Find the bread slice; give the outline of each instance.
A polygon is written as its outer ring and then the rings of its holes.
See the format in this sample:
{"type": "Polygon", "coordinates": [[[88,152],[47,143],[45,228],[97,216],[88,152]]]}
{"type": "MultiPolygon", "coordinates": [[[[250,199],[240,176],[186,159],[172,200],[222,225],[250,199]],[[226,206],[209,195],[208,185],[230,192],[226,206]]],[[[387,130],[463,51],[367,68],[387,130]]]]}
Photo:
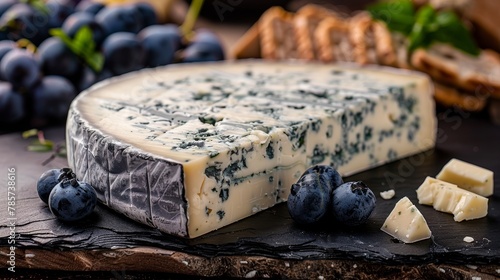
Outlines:
{"type": "Polygon", "coordinates": [[[446,44],[433,44],[430,48],[416,50],[411,57],[412,66],[419,70],[428,74],[436,80],[446,84],[450,84],[462,89],[484,95],[500,98],[500,57],[498,53],[488,50],[483,50],[478,57],[474,57],[465,53],[446,44]]]}
{"type": "Polygon", "coordinates": [[[259,20],[259,29],[261,53],[262,58],[267,59],[278,60],[294,58],[298,58],[298,53],[293,23],[293,14],[284,10],[284,9],[278,6],[275,6],[265,11],[259,20]]]}
{"type": "Polygon", "coordinates": [[[350,38],[354,47],[353,50],[356,62],[362,64],[377,64],[393,66],[396,64],[396,54],[390,32],[383,23],[373,20],[371,16],[366,12],[362,12],[353,17],[350,24],[350,38]]]}
{"type": "Polygon", "coordinates": [[[244,34],[243,36],[238,39],[230,53],[230,57],[236,59],[244,59],[257,58],[261,58],[260,35],[258,22],[250,27],[244,34]]]}
{"type": "Polygon", "coordinates": [[[317,27],[322,20],[329,17],[341,18],[341,16],[333,11],[317,5],[312,4],[308,4],[299,9],[294,16],[293,21],[295,36],[297,43],[298,55],[300,59],[309,60],[317,60],[319,57],[319,47],[314,35],[314,33],[317,27]]]}
{"type": "Polygon", "coordinates": [[[355,62],[355,56],[352,50],[354,47],[349,34],[349,21],[342,20],[330,17],[321,21],[315,31],[315,38],[318,43],[319,49],[319,57],[322,62],[355,62]]]}
{"type": "Polygon", "coordinates": [[[484,96],[480,94],[478,95],[470,92],[466,92],[452,87],[435,82],[434,84],[435,92],[434,97],[436,102],[446,107],[456,107],[461,109],[465,111],[473,112],[477,112],[481,111],[486,107],[488,99],[484,96]]]}

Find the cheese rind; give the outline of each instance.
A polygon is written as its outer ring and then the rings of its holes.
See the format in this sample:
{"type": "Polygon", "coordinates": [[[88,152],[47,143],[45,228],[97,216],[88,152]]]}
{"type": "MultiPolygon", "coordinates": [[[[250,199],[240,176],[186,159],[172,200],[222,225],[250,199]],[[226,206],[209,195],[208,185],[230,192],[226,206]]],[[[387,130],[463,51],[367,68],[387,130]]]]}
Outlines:
{"type": "Polygon", "coordinates": [[[101,83],[80,94],[70,108],[67,125],[68,162],[79,177],[95,187],[101,202],[135,220],[170,234],[192,238],[222,227],[286,200],[291,186],[309,166],[316,164],[328,164],[336,167],[342,175],[348,175],[432,148],[435,143],[436,122],[430,82],[426,76],[410,72],[390,71],[384,68],[360,68],[356,66],[245,61],[186,65],[145,70],[101,83]]]}
{"type": "Polygon", "coordinates": [[[435,210],[453,214],[455,221],[460,222],[464,220],[469,220],[481,218],[486,216],[488,211],[488,199],[479,195],[460,188],[453,184],[429,177],[428,176],[421,186],[417,190],[417,195],[420,204],[432,205],[435,210]]]}
{"type": "Polygon", "coordinates": [[[492,171],[466,162],[456,159],[452,159],[445,165],[436,177],[438,179],[455,184],[459,187],[483,196],[489,196],[493,194],[494,190],[493,173],[492,171]]]}
{"type": "Polygon", "coordinates": [[[421,213],[409,199],[408,197],[404,197],[398,201],[393,209],[386,219],[381,228],[381,230],[405,243],[413,243],[430,238],[432,234],[425,219],[421,213]]]}

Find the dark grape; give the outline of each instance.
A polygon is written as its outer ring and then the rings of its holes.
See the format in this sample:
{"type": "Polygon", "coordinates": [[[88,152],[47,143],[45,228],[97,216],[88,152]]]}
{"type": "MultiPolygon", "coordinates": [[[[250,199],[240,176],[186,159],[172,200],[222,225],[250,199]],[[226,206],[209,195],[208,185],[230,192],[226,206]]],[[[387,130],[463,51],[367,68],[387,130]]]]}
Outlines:
{"type": "Polygon", "coordinates": [[[51,169],[43,173],[40,177],[37,182],[37,191],[39,196],[41,200],[47,204],[49,199],[50,194],[56,185],[64,180],[68,180],[73,179],[76,177],[72,170],[69,168],[64,168],[60,169],[51,169]]]}
{"type": "Polygon", "coordinates": [[[366,222],[375,208],[376,204],[376,198],[373,192],[361,181],[355,182],[348,182],[341,185],[332,192],[332,206],[333,219],[347,226],[356,226],[366,222]]]}
{"type": "Polygon", "coordinates": [[[93,187],[88,183],[77,181],[75,178],[70,180],[64,180],[56,185],[50,193],[48,202],[50,211],[59,219],[66,222],[72,222],[83,219],[91,214],[96,206],[97,202],[97,196],[93,187]]]}
{"type": "Polygon", "coordinates": [[[9,37],[9,33],[5,30],[0,29],[0,41],[6,40],[10,40],[9,37]]]}
{"type": "Polygon", "coordinates": [[[155,10],[154,9],[149,3],[140,2],[135,4],[135,6],[141,16],[142,23],[142,27],[144,28],[152,25],[156,25],[158,22],[155,10]]]}
{"type": "Polygon", "coordinates": [[[23,119],[25,115],[24,103],[24,99],[22,95],[14,91],[9,83],[5,82],[0,82],[0,123],[10,123],[19,121],[23,119]]]}
{"type": "Polygon", "coordinates": [[[41,81],[39,85],[32,91],[33,110],[34,118],[41,122],[48,120],[60,121],[65,119],[70,105],[76,94],[75,88],[66,78],[58,76],[46,76],[41,81]]]}
{"type": "Polygon", "coordinates": [[[83,0],[85,1],[81,1],[76,7],[75,10],[78,12],[85,12],[95,15],[101,10],[105,7],[105,5],[99,2],[97,2],[93,0],[83,0]]]}
{"type": "Polygon", "coordinates": [[[62,2],[59,0],[51,0],[47,1],[46,6],[49,11],[49,27],[52,28],[58,28],[62,26],[67,17],[74,13],[74,8],[71,6],[62,2]]]}
{"type": "Polygon", "coordinates": [[[15,4],[19,3],[18,2],[17,0],[2,0],[0,3],[0,17],[11,7],[15,4]]]}
{"type": "Polygon", "coordinates": [[[76,12],[67,18],[63,24],[62,27],[63,30],[68,36],[73,38],[81,27],[87,26],[91,29],[93,37],[94,42],[97,46],[101,45],[105,37],[104,31],[101,25],[95,20],[93,15],[85,12],[76,12]]]}
{"type": "Polygon", "coordinates": [[[183,62],[195,62],[214,61],[223,60],[225,56],[221,41],[218,36],[211,32],[206,30],[202,30],[197,32],[193,40],[184,51],[183,56],[183,62]]]}
{"type": "MultiPolygon", "coordinates": [[[[4,41],[0,41],[0,62],[6,54],[17,47],[16,43],[12,41],[8,40],[2,40],[4,41]]],[[[5,78],[3,78],[0,70],[0,80],[5,80],[5,78]]]]}
{"type": "Polygon", "coordinates": [[[38,52],[40,63],[40,68],[45,75],[57,75],[65,77],[71,80],[75,80],[81,71],[81,63],[78,58],[63,42],[60,38],[52,37],[45,40],[38,48],[38,52]]]}
{"type": "Polygon", "coordinates": [[[123,32],[120,32],[109,35],[104,42],[102,48],[105,59],[105,67],[111,71],[115,75],[119,75],[141,69],[144,65],[144,51],[139,41],[133,33],[123,32]]]}
{"type": "Polygon", "coordinates": [[[33,44],[38,45],[46,38],[49,36],[49,20],[47,15],[41,11],[34,8],[27,4],[19,3],[12,6],[4,13],[0,19],[0,26],[5,26],[9,38],[16,41],[20,39],[25,38],[32,42],[33,44]]]}
{"type": "Polygon", "coordinates": [[[181,44],[182,36],[177,25],[172,24],[170,25],[154,25],[144,28],[138,35],[139,40],[140,40],[145,52],[145,65],[148,67],[155,67],[172,63],[174,59],[175,52],[180,48],[181,44]]]}
{"type": "Polygon", "coordinates": [[[13,86],[15,90],[20,89],[24,90],[32,88],[39,81],[40,77],[40,73],[38,63],[33,54],[24,49],[15,49],[8,52],[4,57],[0,63],[0,70],[1,76],[5,78],[6,81],[10,82],[13,86]]]}
{"type": "Polygon", "coordinates": [[[139,11],[135,7],[134,5],[122,5],[116,6],[106,7],[99,12],[96,16],[96,20],[103,28],[107,36],[119,32],[126,32],[137,33],[143,28],[142,17],[139,11]]]}

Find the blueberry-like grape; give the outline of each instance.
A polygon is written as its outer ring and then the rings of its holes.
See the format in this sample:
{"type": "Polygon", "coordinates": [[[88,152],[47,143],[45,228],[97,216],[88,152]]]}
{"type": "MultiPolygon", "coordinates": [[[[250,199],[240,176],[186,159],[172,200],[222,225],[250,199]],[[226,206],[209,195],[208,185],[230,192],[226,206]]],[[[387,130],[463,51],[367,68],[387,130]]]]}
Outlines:
{"type": "Polygon", "coordinates": [[[302,176],[297,183],[293,184],[287,202],[288,211],[293,220],[300,224],[307,225],[318,223],[321,220],[328,214],[331,197],[331,189],[329,185],[323,183],[320,179],[319,175],[315,173],[310,173],[302,176]]]}
{"type": "Polygon", "coordinates": [[[0,18],[9,8],[18,3],[18,0],[2,0],[0,3],[0,18]]]}
{"type": "Polygon", "coordinates": [[[135,4],[134,4],[136,9],[137,9],[141,17],[142,24],[142,28],[148,27],[149,26],[156,25],[158,22],[156,13],[154,9],[149,3],[144,2],[140,2],[135,4]]]}
{"type": "Polygon", "coordinates": [[[319,178],[319,180],[321,180],[323,184],[327,184],[330,185],[331,189],[333,190],[344,183],[341,176],[338,172],[337,170],[330,166],[326,165],[316,165],[312,167],[311,167],[304,172],[304,176],[306,174],[314,173],[318,174],[319,178]]]}
{"type": "Polygon", "coordinates": [[[48,9],[48,22],[49,28],[57,28],[61,27],[63,23],[66,19],[69,16],[74,13],[74,8],[71,6],[59,0],[48,0],[46,4],[46,8],[48,9]]]}
{"type": "Polygon", "coordinates": [[[348,182],[341,185],[333,191],[332,197],[332,211],[334,220],[348,226],[356,226],[366,222],[375,208],[376,199],[374,194],[363,182],[360,181],[356,182],[348,182]]]}
{"type": "Polygon", "coordinates": [[[71,80],[75,80],[80,74],[82,64],[79,59],[65,44],[59,37],[52,37],[45,40],[38,48],[38,54],[40,62],[40,68],[45,75],[57,75],[65,77],[71,80]]]}
{"type": "Polygon", "coordinates": [[[173,62],[175,53],[181,46],[182,36],[177,25],[170,24],[172,25],[153,25],[145,28],[137,35],[145,52],[145,65],[148,67],[155,67],[169,64],[173,62]]]}
{"type": "Polygon", "coordinates": [[[202,30],[197,32],[194,38],[184,51],[183,56],[183,62],[194,62],[217,61],[225,59],[224,50],[222,44],[219,38],[213,33],[205,30],[202,30]]]}
{"type": "Polygon", "coordinates": [[[95,15],[106,6],[103,3],[97,2],[93,0],[85,0],[78,3],[78,4],[75,9],[78,12],[85,12],[90,14],[95,15]]]}
{"type": "Polygon", "coordinates": [[[49,196],[54,187],[59,183],[64,180],[75,178],[75,175],[70,168],[64,168],[62,169],[51,169],[43,173],[37,182],[37,191],[39,196],[41,200],[47,204],[49,199],[49,196]]]}
{"type": "Polygon", "coordinates": [[[0,82],[0,123],[11,123],[19,121],[23,119],[25,115],[24,103],[24,99],[22,95],[14,91],[10,83],[4,82],[0,82]]]}
{"type": "Polygon", "coordinates": [[[33,114],[36,119],[41,120],[46,120],[61,121],[65,119],[70,105],[76,95],[76,91],[72,83],[65,78],[60,76],[45,76],[37,87],[32,91],[33,109],[33,114]]]}
{"type": "MultiPolygon", "coordinates": [[[[17,46],[15,42],[8,40],[3,40],[1,41],[0,42],[0,62],[7,53],[12,50],[16,49],[17,46]]],[[[1,76],[1,72],[0,75],[0,80],[4,80],[6,79],[1,76]]]]}
{"type": "Polygon", "coordinates": [[[49,22],[47,14],[43,13],[42,11],[38,10],[27,4],[23,3],[19,3],[12,6],[6,11],[5,11],[0,19],[0,26],[5,26],[9,39],[17,41],[17,40],[25,38],[32,42],[33,44],[38,45],[49,36],[49,22]]]}
{"type": "Polygon", "coordinates": [[[78,221],[88,216],[93,212],[97,202],[97,196],[95,191],[92,186],[84,182],[80,182],[75,179],[68,180],[64,180],[56,185],[51,192],[48,201],[50,211],[60,220],[68,222],[78,221]]]}
{"type": "Polygon", "coordinates": [[[12,84],[15,90],[20,89],[29,89],[39,82],[40,77],[40,73],[38,63],[36,59],[33,54],[24,49],[15,49],[10,51],[5,55],[0,63],[0,71],[1,75],[4,79],[12,84]]]}
{"type": "Polygon", "coordinates": [[[118,6],[114,6],[106,7],[100,11],[98,13],[95,18],[98,23],[102,26],[105,32],[106,36],[119,32],[125,32],[138,33],[143,27],[143,23],[141,20],[142,17],[140,13],[135,7],[134,5],[122,5],[118,6]]]}
{"type": "Polygon", "coordinates": [[[103,44],[102,49],[105,59],[105,67],[111,71],[115,75],[119,75],[141,69],[144,65],[144,52],[140,43],[135,34],[126,32],[118,32],[107,37],[103,44]]]}
{"type": "Polygon", "coordinates": [[[16,48],[17,46],[15,42],[10,40],[3,40],[1,41],[0,42],[0,61],[1,61],[3,57],[4,57],[6,53],[16,48]]]}
{"type": "Polygon", "coordinates": [[[92,32],[93,40],[96,45],[99,46],[101,45],[105,37],[105,33],[102,26],[96,21],[93,15],[85,12],[75,12],[67,18],[64,22],[62,26],[63,31],[70,37],[74,38],[74,37],[80,29],[81,27],[85,26],[89,27],[92,32]]]}

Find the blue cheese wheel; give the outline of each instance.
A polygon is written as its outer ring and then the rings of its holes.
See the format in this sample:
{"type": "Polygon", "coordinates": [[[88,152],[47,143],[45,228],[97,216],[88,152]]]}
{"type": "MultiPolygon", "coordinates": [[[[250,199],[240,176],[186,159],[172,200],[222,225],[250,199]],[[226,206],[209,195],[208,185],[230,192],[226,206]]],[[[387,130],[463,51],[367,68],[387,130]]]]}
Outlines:
{"type": "Polygon", "coordinates": [[[67,146],[69,163],[79,178],[94,186],[102,203],[128,217],[166,233],[188,238],[193,238],[235,222],[286,200],[291,186],[309,166],[320,164],[335,166],[342,175],[348,175],[432,148],[435,144],[436,123],[430,79],[422,74],[379,67],[358,67],[350,65],[307,64],[283,62],[266,62],[250,61],[177,65],[145,70],[105,81],[80,94],[72,103],[67,120],[67,146]]]}

